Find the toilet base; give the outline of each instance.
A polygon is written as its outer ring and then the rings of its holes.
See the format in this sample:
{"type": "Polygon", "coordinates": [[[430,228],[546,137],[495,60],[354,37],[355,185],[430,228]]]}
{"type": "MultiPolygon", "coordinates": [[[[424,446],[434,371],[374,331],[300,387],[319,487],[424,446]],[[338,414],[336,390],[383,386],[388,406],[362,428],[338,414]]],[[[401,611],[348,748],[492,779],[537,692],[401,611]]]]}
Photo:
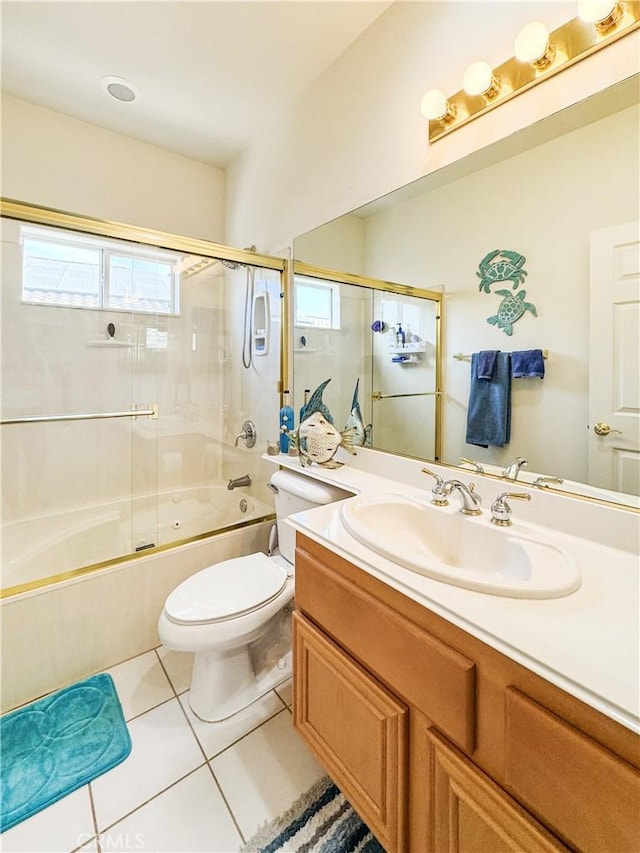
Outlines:
{"type": "Polygon", "coordinates": [[[189,701],[191,709],[202,720],[208,722],[219,722],[232,716],[242,710],[291,677],[292,673],[292,650],[286,651],[282,657],[271,663],[256,674],[250,648],[244,647],[232,650],[222,656],[218,653],[200,652],[195,655],[189,701]]]}

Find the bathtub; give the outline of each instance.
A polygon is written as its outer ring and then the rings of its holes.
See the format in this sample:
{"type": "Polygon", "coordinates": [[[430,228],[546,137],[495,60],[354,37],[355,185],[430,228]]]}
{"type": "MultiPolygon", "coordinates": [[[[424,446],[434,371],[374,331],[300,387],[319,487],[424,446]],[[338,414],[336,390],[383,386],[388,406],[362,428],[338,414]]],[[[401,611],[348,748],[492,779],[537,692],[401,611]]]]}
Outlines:
{"type": "Polygon", "coordinates": [[[85,506],[28,518],[5,524],[2,529],[2,569],[0,586],[4,592],[12,588],[35,583],[62,574],[186,540],[211,532],[215,532],[272,515],[273,507],[239,490],[227,491],[226,482],[216,481],[109,502],[105,504],[85,506]]]}

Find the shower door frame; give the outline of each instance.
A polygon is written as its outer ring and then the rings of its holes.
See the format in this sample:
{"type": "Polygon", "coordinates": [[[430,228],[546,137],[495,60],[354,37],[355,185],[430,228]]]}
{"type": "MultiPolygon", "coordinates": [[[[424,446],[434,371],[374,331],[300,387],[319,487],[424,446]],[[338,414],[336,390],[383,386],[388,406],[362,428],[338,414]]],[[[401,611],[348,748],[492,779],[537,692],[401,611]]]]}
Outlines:
{"type": "MultiPolygon", "coordinates": [[[[281,315],[281,350],[279,387],[275,390],[282,393],[288,369],[287,347],[289,338],[288,321],[290,282],[290,263],[286,259],[237,248],[218,243],[115,221],[101,219],[8,198],[0,197],[0,217],[8,219],[99,236],[124,240],[161,249],[199,255],[214,260],[230,261],[252,267],[273,270],[280,273],[281,315]]],[[[274,518],[274,513],[228,526],[220,530],[210,531],[138,552],[131,553],[4,589],[0,589],[0,600],[94,572],[98,570],[169,550],[191,542],[195,542],[263,522],[274,518]]]]}
{"type": "MultiPolygon", "coordinates": [[[[295,260],[291,266],[288,294],[292,293],[293,276],[298,275],[367,288],[374,291],[380,291],[429,300],[436,304],[435,325],[435,387],[433,393],[435,402],[434,421],[434,452],[433,461],[437,462],[441,460],[443,379],[442,362],[444,317],[444,292],[419,288],[409,285],[316,266],[295,260]]],[[[291,374],[283,369],[283,376],[292,388],[293,384],[293,359],[291,359],[291,374]]],[[[395,451],[396,455],[403,456],[401,452],[395,451]]]]}

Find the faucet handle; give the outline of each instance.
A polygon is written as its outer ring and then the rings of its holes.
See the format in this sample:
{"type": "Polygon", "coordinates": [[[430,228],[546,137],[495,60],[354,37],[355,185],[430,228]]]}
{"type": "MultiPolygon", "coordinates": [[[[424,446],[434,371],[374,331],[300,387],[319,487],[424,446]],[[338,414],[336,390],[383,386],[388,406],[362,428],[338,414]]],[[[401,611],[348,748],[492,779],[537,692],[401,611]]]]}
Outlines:
{"type": "Polygon", "coordinates": [[[539,476],[533,483],[534,486],[545,488],[552,484],[561,484],[565,481],[561,478],[548,476],[539,476]]]}
{"type": "Polygon", "coordinates": [[[436,486],[440,487],[443,485],[444,481],[442,477],[436,473],[433,472],[424,466],[422,469],[421,467],[421,472],[429,475],[435,478],[436,482],[436,486]]]}
{"type": "Polygon", "coordinates": [[[512,522],[511,517],[511,508],[507,502],[507,498],[512,499],[516,499],[530,501],[532,496],[528,493],[518,493],[502,492],[491,505],[491,511],[492,515],[491,522],[500,526],[511,526],[512,522]]]}
{"type": "Polygon", "coordinates": [[[439,506],[449,506],[448,496],[443,489],[444,481],[442,477],[436,473],[433,472],[425,467],[421,468],[421,472],[432,476],[436,481],[431,491],[433,504],[439,506]]]}
{"type": "Polygon", "coordinates": [[[473,460],[469,459],[465,457],[460,457],[460,463],[467,464],[473,466],[475,472],[481,474],[485,473],[483,466],[477,462],[473,460]]]}
{"type": "Polygon", "coordinates": [[[255,445],[257,436],[256,428],[254,422],[250,420],[246,420],[242,426],[242,430],[235,438],[234,443],[234,447],[238,447],[239,441],[242,440],[247,448],[251,448],[255,445]]]}

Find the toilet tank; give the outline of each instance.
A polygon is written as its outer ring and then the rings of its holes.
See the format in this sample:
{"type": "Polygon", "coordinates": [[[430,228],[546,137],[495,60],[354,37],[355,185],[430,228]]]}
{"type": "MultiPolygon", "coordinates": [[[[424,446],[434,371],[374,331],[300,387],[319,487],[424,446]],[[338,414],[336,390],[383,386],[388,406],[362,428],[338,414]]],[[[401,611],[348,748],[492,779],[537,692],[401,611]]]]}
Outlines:
{"type": "Polygon", "coordinates": [[[275,487],[275,506],[280,552],[290,563],[294,563],[295,537],[295,532],[290,526],[283,523],[284,519],[291,514],[347,498],[353,494],[337,487],[289,470],[279,470],[271,476],[270,484],[275,487]]]}

